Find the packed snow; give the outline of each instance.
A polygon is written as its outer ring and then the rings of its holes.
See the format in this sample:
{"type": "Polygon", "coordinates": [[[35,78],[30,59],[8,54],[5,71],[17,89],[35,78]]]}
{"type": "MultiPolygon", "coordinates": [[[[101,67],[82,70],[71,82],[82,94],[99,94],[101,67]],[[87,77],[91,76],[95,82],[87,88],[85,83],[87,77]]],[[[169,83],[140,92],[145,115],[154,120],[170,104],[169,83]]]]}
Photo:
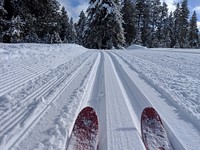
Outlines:
{"type": "Polygon", "coordinates": [[[96,111],[99,118],[99,141],[98,145],[100,150],[146,150],[141,137],[141,127],[140,120],[143,109],[148,106],[154,107],[159,114],[164,124],[165,129],[173,149],[178,150],[198,150],[200,145],[200,49],[150,49],[137,46],[133,46],[126,50],[114,50],[110,51],[102,50],[90,50],[74,44],[57,44],[53,45],[37,44],[0,44],[0,149],[5,150],[44,150],[48,149],[59,150],[65,150],[70,137],[75,120],[79,112],[86,106],[92,106],[96,111]]]}

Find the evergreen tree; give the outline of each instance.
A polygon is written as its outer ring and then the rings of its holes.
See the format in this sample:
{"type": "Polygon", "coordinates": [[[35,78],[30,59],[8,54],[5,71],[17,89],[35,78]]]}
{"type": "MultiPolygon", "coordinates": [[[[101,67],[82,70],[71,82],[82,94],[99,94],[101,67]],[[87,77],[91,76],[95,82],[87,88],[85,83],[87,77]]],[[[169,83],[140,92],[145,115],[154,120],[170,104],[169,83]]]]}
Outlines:
{"type": "Polygon", "coordinates": [[[69,33],[70,27],[69,18],[67,12],[64,7],[62,7],[61,12],[61,14],[60,21],[59,21],[61,26],[60,35],[61,39],[64,43],[68,43],[69,41],[69,33]]]}
{"type": "Polygon", "coordinates": [[[6,26],[7,22],[6,24],[5,16],[7,15],[7,11],[4,9],[3,4],[4,4],[3,1],[0,1],[0,42],[3,42],[3,37],[6,26]]]}
{"type": "Polygon", "coordinates": [[[76,30],[77,36],[78,44],[83,45],[83,35],[84,29],[86,22],[86,16],[84,12],[82,10],[81,13],[80,12],[78,23],[76,25],[76,30]]]}
{"type": "Polygon", "coordinates": [[[142,43],[141,44],[145,46],[148,46],[148,38],[150,34],[150,30],[151,28],[149,23],[150,21],[150,1],[148,0],[136,0],[135,7],[136,22],[137,36],[136,34],[137,39],[141,39],[142,43]],[[139,37],[140,36],[142,37],[139,37]]]}
{"type": "Polygon", "coordinates": [[[19,16],[15,17],[13,17],[10,22],[9,25],[9,27],[7,31],[5,31],[4,37],[8,40],[6,41],[4,42],[9,42],[13,43],[22,42],[23,38],[22,39],[23,35],[23,30],[24,24],[19,16]]]}
{"type": "Polygon", "coordinates": [[[158,44],[157,31],[156,32],[159,22],[160,22],[160,18],[159,18],[161,15],[161,5],[160,0],[149,0],[149,4],[148,2],[149,8],[149,20],[150,30],[148,34],[147,40],[146,42],[148,47],[158,47],[158,44]]]}
{"type": "Polygon", "coordinates": [[[50,1],[43,0],[38,2],[41,3],[42,10],[43,14],[42,12],[41,16],[38,16],[37,24],[38,34],[39,37],[43,38],[47,35],[45,34],[50,34],[52,37],[56,32],[58,33],[60,31],[61,27],[59,23],[59,12],[58,14],[59,7],[59,3],[55,0],[48,0],[50,1]]]}
{"type": "Polygon", "coordinates": [[[181,5],[179,20],[180,22],[179,29],[180,27],[179,34],[179,44],[181,48],[184,48],[188,46],[188,28],[189,24],[188,20],[189,16],[188,1],[187,0],[183,0],[182,4],[181,5]]]}
{"type": "Polygon", "coordinates": [[[199,46],[199,36],[197,24],[197,15],[195,11],[194,11],[192,16],[190,20],[189,29],[189,39],[188,37],[190,47],[193,48],[198,48],[199,46]]]}
{"type": "Polygon", "coordinates": [[[70,26],[68,32],[68,39],[69,43],[76,43],[76,33],[73,21],[73,18],[71,18],[70,21],[70,26]]]}
{"type": "Polygon", "coordinates": [[[161,13],[158,20],[160,21],[158,21],[157,30],[157,36],[156,34],[158,41],[158,47],[170,47],[171,40],[170,39],[170,29],[169,22],[170,24],[169,20],[170,22],[168,15],[168,7],[166,3],[164,1],[161,7],[161,13]]]}
{"type": "Polygon", "coordinates": [[[168,24],[167,31],[168,29],[168,34],[169,38],[168,36],[170,42],[168,47],[171,48],[173,48],[176,43],[175,41],[176,41],[175,37],[174,28],[174,19],[173,14],[171,11],[168,18],[168,22],[167,26],[168,24]]]}
{"type": "Polygon", "coordinates": [[[173,33],[174,35],[171,40],[172,41],[171,46],[174,47],[180,47],[179,43],[180,31],[180,3],[177,3],[175,11],[173,13],[174,17],[173,22],[173,33]]]}
{"type": "MultiPolygon", "coordinates": [[[[54,35],[56,33],[54,32],[59,32],[61,27],[60,26],[58,19],[60,15],[58,11],[59,11],[59,3],[55,0],[5,0],[3,5],[6,11],[7,11],[6,20],[7,22],[11,22],[9,24],[13,26],[13,22],[16,22],[12,19],[19,17],[24,27],[20,29],[21,34],[20,38],[25,42],[37,42],[41,41],[41,39],[46,39],[47,36],[50,37],[49,35],[46,36],[46,34],[54,35]]],[[[5,30],[7,35],[11,30],[10,26],[9,28],[8,26],[5,30]]],[[[7,36],[5,36],[6,41],[9,41],[7,36]]],[[[51,39],[49,39],[48,43],[51,43],[51,39]]],[[[47,41],[45,40],[42,42],[47,41]]]]}
{"type": "Polygon", "coordinates": [[[134,39],[136,35],[135,18],[135,12],[134,3],[130,0],[124,0],[122,4],[122,10],[121,10],[124,22],[123,25],[124,30],[125,34],[126,46],[127,46],[131,45],[134,41],[134,39]]]}
{"type": "Polygon", "coordinates": [[[117,48],[121,48],[124,44],[125,43],[124,36],[124,30],[122,26],[122,16],[120,10],[119,2],[118,1],[108,0],[90,0],[89,5],[90,3],[90,5],[87,11],[88,15],[87,17],[86,26],[84,32],[84,45],[89,48],[102,49],[110,49],[113,47],[117,48]]]}

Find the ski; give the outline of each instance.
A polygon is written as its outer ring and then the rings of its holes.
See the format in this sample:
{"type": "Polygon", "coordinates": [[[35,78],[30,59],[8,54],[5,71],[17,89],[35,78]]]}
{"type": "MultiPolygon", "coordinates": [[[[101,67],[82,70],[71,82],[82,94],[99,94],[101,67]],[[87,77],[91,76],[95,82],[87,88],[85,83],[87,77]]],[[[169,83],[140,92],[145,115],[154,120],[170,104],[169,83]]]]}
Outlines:
{"type": "Polygon", "coordinates": [[[68,145],[67,150],[95,150],[97,149],[98,141],[98,129],[99,131],[98,119],[97,115],[95,111],[92,107],[85,107],[79,114],[75,122],[71,135],[70,140],[68,145]]]}
{"type": "Polygon", "coordinates": [[[144,109],[141,116],[141,127],[142,139],[147,150],[173,150],[173,149],[168,139],[167,134],[165,130],[161,119],[159,115],[155,109],[151,107],[148,107],[144,109]]]}

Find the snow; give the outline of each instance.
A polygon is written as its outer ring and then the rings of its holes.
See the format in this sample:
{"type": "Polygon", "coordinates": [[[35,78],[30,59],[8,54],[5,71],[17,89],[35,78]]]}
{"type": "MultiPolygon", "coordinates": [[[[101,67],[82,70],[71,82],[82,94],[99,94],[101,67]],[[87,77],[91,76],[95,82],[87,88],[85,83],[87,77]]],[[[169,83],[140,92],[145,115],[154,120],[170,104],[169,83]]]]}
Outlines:
{"type": "Polygon", "coordinates": [[[70,139],[70,135],[76,118],[81,109],[87,106],[93,107],[97,112],[99,119],[99,149],[104,150],[108,149],[112,150],[123,149],[144,150],[145,148],[141,138],[141,126],[140,121],[142,112],[145,107],[150,106],[154,107],[160,115],[170,142],[173,148],[177,150],[195,150],[200,148],[200,70],[199,49],[147,49],[135,45],[126,50],[99,51],[86,49],[80,46],[72,44],[57,44],[53,45],[37,44],[24,44],[0,44],[0,149],[7,150],[23,150],[30,149],[34,150],[38,149],[43,150],[48,149],[61,150],[66,149],[66,144],[70,139]]]}
{"type": "Polygon", "coordinates": [[[140,45],[139,45],[134,44],[130,46],[126,49],[129,50],[141,49],[145,49],[148,48],[140,45]]]}

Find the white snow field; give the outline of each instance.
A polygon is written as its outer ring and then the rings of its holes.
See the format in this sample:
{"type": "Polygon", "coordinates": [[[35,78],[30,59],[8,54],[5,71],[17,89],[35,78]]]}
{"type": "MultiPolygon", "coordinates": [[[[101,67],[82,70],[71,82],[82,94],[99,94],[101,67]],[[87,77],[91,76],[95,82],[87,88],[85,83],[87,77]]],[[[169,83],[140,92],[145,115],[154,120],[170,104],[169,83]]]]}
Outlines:
{"type": "Polygon", "coordinates": [[[99,131],[99,150],[145,150],[141,137],[140,120],[143,109],[148,106],[154,107],[160,115],[164,124],[170,142],[174,150],[196,150],[200,149],[200,49],[193,50],[189,49],[149,49],[136,46],[131,47],[127,50],[114,50],[110,51],[100,50],[89,50],[77,45],[69,44],[52,45],[32,44],[0,44],[0,150],[65,150],[76,118],[81,109],[87,106],[92,106],[97,112],[99,119],[100,130],[99,131]]]}

